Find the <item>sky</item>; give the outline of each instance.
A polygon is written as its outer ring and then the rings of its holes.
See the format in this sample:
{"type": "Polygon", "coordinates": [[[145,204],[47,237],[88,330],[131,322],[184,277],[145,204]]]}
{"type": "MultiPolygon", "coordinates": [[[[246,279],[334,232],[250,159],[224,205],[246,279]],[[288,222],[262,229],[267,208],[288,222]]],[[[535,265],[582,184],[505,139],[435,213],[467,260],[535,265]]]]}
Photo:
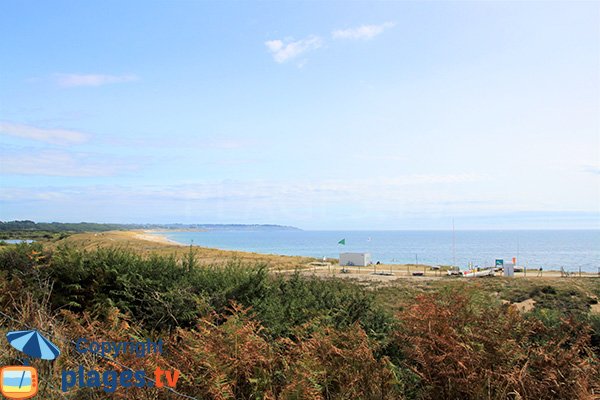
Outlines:
{"type": "Polygon", "coordinates": [[[458,229],[600,229],[600,2],[353,2],[45,1],[4,0],[0,4],[0,220],[28,219],[47,222],[190,223],[273,223],[309,229],[452,229],[452,219],[458,229]]]}

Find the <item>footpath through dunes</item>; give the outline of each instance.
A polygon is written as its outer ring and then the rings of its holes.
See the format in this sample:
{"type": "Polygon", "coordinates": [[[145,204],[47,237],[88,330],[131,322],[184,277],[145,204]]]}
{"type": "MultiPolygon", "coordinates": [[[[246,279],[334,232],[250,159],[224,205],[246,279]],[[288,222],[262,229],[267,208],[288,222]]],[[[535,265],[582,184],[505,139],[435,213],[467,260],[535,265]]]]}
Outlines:
{"type": "MultiPolygon", "coordinates": [[[[79,249],[92,250],[103,248],[116,247],[130,250],[143,255],[159,255],[163,256],[172,255],[179,257],[187,255],[190,250],[190,246],[177,243],[158,235],[151,234],[147,231],[112,231],[100,233],[85,233],[75,234],[55,242],[49,242],[47,246],[56,247],[62,244],[72,245],[79,249]]],[[[195,259],[201,265],[213,265],[223,263],[235,259],[245,263],[264,263],[271,269],[278,269],[285,270],[290,269],[303,268],[310,263],[317,260],[309,257],[275,255],[236,251],[222,250],[194,245],[195,259]]]]}

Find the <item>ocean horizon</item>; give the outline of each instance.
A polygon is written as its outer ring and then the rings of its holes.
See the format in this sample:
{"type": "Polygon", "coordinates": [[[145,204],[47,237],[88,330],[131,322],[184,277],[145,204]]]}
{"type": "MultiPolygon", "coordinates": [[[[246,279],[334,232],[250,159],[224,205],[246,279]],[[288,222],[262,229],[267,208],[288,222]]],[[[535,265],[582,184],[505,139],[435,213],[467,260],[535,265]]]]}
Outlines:
{"type": "Polygon", "coordinates": [[[413,230],[391,231],[372,230],[358,231],[286,231],[282,230],[264,231],[228,231],[211,230],[207,231],[167,231],[155,232],[177,243],[229,250],[295,256],[306,256],[318,258],[338,258],[340,252],[369,252],[373,262],[404,264],[416,262],[429,265],[455,265],[466,269],[469,265],[482,267],[494,265],[496,259],[511,260],[516,256],[518,265],[533,269],[556,270],[563,268],[568,271],[598,272],[600,267],[600,230],[466,230],[448,231],[421,231],[413,230]],[[345,238],[345,246],[337,243],[345,238]]]}

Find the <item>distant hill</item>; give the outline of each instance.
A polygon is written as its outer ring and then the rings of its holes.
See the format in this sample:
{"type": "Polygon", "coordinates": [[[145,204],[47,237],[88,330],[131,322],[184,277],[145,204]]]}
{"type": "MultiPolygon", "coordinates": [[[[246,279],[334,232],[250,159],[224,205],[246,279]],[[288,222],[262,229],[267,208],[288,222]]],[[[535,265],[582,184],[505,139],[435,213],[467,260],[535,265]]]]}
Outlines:
{"type": "Polygon", "coordinates": [[[295,227],[270,224],[166,224],[158,226],[158,228],[175,229],[191,229],[214,230],[233,230],[237,231],[242,230],[254,231],[277,230],[283,230],[288,231],[293,230],[297,231],[301,229],[295,227]]]}
{"type": "Polygon", "coordinates": [[[249,225],[243,224],[141,224],[112,224],[81,222],[79,223],[65,223],[53,222],[49,223],[41,222],[37,223],[29,220],[0,222],[0,232],[14,232],[41,231],[54,233],[65,232],[98,232],[114,230],[149,229],[191,229],[214,230],[248,230],[252,231],[259,230],[299,230],[298,228],[287,226],[268,224],[253,224],[249,225]]]}

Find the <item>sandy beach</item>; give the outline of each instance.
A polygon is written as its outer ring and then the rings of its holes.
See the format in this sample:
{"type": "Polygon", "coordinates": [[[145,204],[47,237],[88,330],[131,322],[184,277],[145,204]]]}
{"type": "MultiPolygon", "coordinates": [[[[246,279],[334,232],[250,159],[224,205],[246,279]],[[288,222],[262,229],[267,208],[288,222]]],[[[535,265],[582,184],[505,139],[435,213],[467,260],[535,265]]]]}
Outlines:
{"type": "Polygon", "coordinates": [[[137,239],[147,241],[171,245],[182,246],[187,246],[183,244],[169,239],[165,236],[158,233],[156,233],[161,231],[149,230],[145,230],[141,231],[131,231],[137,239]]]}

